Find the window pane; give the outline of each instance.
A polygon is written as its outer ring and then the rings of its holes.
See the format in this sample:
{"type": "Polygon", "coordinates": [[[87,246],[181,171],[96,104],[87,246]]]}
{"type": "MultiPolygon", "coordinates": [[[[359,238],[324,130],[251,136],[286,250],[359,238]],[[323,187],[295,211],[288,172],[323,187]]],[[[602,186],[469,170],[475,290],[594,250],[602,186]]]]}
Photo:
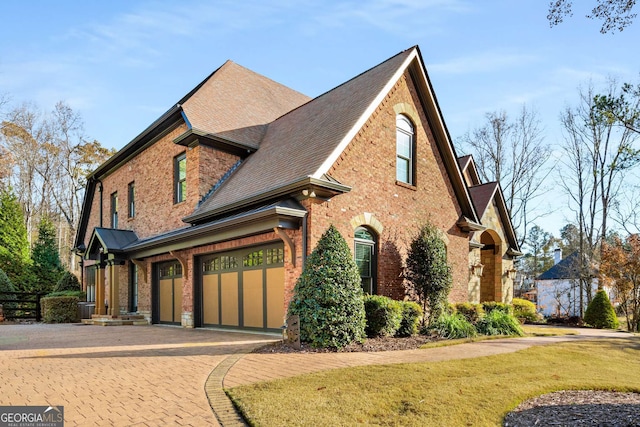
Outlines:
{"type": "Polygon", "coordinates": [[[282,263],[284,262],[284,250],[279,248],[274,248],[272,249],[267,249],[266,260],[267,265],[282,263]]]}
{"type": "Polygon", "coordinates": [[[397,131],[397,154],[402,157],[409,158],[411,157],[411,136],[401,131],[397,131]]]}
{"type": "Polygon", "coordinates": [[[409,183],[410,182],[409,169],[409,164],[410,164],[409,160],[400,158],[397,158],[397,174],[396,178],[397,180],[402,182],[409,183]]]}
{"type": "Polygon", "coordinates": [[[360,244],[356,243],[355,248],[356,255],[355,256],[355,260],[360,272],[361,277],[371,277],[371,266],[372,250],[372,246],[360,244]]]}
{"type": "Polygon", "coordinates": [[[374,240],[372,235],[364,228],[360,227],[356,229],[355,234],[355,238],[372,241],[374,240]]]}
{"type": "Polygon", "coordinates": [[[179,165],[178,163],[179,172],[178,179],[180,180],[184,180],[186,177],[186,158],[183,158],[179,159],[179,165]]]}
{"type": "Polygon", "coordinates": [[[243,265],[246,267],[259,266],[263,264],[263,252],[262,250],[258,250],[250,253],[244,256],[243,261],[243,265]]]}

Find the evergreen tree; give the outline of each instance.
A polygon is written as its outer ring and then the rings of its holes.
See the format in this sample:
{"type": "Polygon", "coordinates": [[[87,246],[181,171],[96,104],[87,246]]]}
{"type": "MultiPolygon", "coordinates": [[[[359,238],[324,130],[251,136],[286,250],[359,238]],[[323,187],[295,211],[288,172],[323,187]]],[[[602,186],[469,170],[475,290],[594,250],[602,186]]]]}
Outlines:
{"type": "Polygon", "coordinates": [[[33,248],[32,258],[33,262],[32,270],[34,279],[31,291],[36,292],[51,292],[59,281],[64,271],[57,248],[55,227],[51,221],[45,217],[40,221],[38,232],[38,238],[33,248]]]}
{"type": "Polygon", "coordinates": [[[603,329],[614,329],[619,326],[619,322],[616,316],[615,311],[608,297],[607,293],[603,290],[599,290],[591,302],[588,306],[584,316],[584,321],[588,324],[596,328],[603,329]]]}
{"type": "Polygon", "coordinates": [[[405,276],[408,281],[409,288],[417,295],[423,306],[424,313],[428,313],[429,324],[438,318],[444,311],[452,285],[452,275],[451,268],[448,262],[446,246],[441,238],[437,229],[434,225],[427,223],[421,229],[418,235],[411,243],[406,262],[407,266],[405,276]]]}
{"type": "Polygon", "coordinates": [[[313,347],[341,348],[354,341],[362,341],[365,336],[365,313],[360,274],[348,245],[333,224],[323,235],[314,250],[307,259],[304,269],[294,288],[294,295],[289,307],[289,315],[300,315],[300,335],[301,341],[310,343],[313,347]]]}
{"type": "Polygon", "coordinates": [[[29,251],[29,246],[23,213],[17,198],[10,190],[0,190],[0,268],[5,272],[9,279],[14,285],[18,285],[22,284],[27,272],[27,268],[30,264],[29,251]]]}

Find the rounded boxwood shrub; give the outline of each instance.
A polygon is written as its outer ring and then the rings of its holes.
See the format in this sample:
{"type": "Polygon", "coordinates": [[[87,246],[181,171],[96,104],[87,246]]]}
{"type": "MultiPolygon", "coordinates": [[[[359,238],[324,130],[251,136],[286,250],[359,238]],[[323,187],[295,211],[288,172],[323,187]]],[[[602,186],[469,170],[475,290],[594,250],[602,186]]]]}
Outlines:
{"type": "Polygon", "coordinates": [[[533,322],[538,320],[538,317],[536,309],[536,305],[532,302],[528,300],[519,298],[513,298],[512,302],[513,310],[513,315],[517,318],[524,318],[526,321],[533,322]]]}
{"type": "Polygon", "coordinates": [[[300,319],[300,340],[309,343],[314,347],[331,348],[341,348],[354,341],[362,341],[365,336],[365,314],[360,274],[347,243],[333,225],[321,237],[316,247],[307,259],[304,269],[294,288],[294,294],[288,310],[288,315],[298,315],[300,319]]]}
{"type": "Polygon", "coordinates": [[[72,291],[68,290],[70,291],[64,291],[52,292],[46,295],[47,297],[66,296],[73,296],[77,297],[80,301],[86,301],[86,292],[82,291],[72,291]]]}
{"type": "Polygon", "coordinates": [[[58,281],[54,289],[54,292],[71,291],[82,291],[82,287],[77,277],[72,273],[66,270],[62,275],[62,276],[58,281]]]}
{"type": "Polygon", "coordinates": [[[513,315],[513,308],[511,305],[500,302],[492,301],[486,301],[481,303],[484,311],[487,314],[491,313],[492,311],[497,310],[509,315],[513,315]]]}
{"type": "Polygon", "coordinates": [[[418,326],[423,316],[423,311],[419,304],[413,301],[402,301],[400,303],[402,307],[402,319],[399,327],[396,333],[396,336],[401,337],[408,337],[417,334],[418,330],[418,326]]]}
{"type": "Polygon", "coordinates": [[[596,328],[603,329],[614,329],[618,327],[619,323],[612,305],[605,290],[598,290],[585,312],[584,321],[588,324],[596,328]]]}
{"type": "Polygon", "coordinates": [[[463,303],[459,303],[455,305],[455,311],[465,317],[470,323],[475,325],[482,317],[484,314],[484,310],[482,304],[474,304],[467,302],[463,303]]]}
{"type": "Polygon", "coordinates": [[[46,323],[72,323],[78,321],[78,304],[79,300],[78,297],[72,296],[60,296],[56,297],[45,297],[41,300],[43,315],[43,321],[46,323]]]}
{"type": "Polygon", "coordinates": [[[512,315],[506,313],[500,309],[494,309],[485,315],[476,325],[478,332],[484,335],[497,335],[520,336],[524,336],[524,332],[518,320],[512,315]]]}
{"type": "Polygon", "coordinates": [[[477,331],[473,324],[470,323],[465,317],[458,313],[448,314],[449,313],[444,313],[436,320],[431,324],[427,330],[434,333],[443,338],[448,339],[454,339],[472,337],[477,336],[477,331]]]}
{"type": "Polygon", "coordinates": [[[366,323],[365,332],[367,337],[392,336],[395,334],[400,326],[402,318],[402,308],[400,302],[384,296],[374,295],[364,295],[364,305],[366,316],[366,323]]]}

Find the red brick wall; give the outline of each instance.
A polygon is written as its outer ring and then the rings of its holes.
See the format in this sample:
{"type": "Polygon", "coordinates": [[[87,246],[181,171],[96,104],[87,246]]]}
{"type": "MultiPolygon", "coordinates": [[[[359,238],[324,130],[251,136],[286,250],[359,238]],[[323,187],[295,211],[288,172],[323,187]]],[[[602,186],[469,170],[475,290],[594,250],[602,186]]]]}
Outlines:
{"type": "MultiPolygon", "coordinates": [[[[188,149],[173,142],[176,137],[186,131],[186,126],[181,124],[102,180],[103,190],[103,227],[111,227],[111,194],[117,191],[119,202],[119,229],[134,230],[140,239],[170,231],[186,225],[181,219],[190,214],[201,199],[238,159],[238,157],[206,146],[198,146],[188,149]],[[183,152],[187,154],[187,200],[174,205],[174,157],[183,152]],[[135,200],[136,216],[128,219],[128,186],[129,182],[135,182],[136,191],[135,200]]],[[[97,185],[85,238],[87,245],[93,228],[100,225],[100,193],[97,185]]]]}
{"type": "Polygon", "coordinates": [[[329,171],[329,175],[352,188],[351,192],[334,198],[328,202],[313,203],[309,221],[310,250],[314,247],[321,235],[332,224],[337,227],[353,249],[354,230],[351,219],[367,212],[380,222],[385,229],[379,237],[378,268],[378,293],[400,299],[405,295],[399,267],[406,257],[406,250],[412,238],[426,220],[431,220],[447,237],[449,260],[453,268],[453,289],[450,295],[450,301],[467,301],[468,275],[468,235],[457,228],[456,223],[461,214],[452,186],[425,116],[421,110],[415,87],[406,73],[390,92],[329,171]],[[416,142],[416,184],[414,188],[396,183],[396,113],[393,107],[401,103],[410,104],[419,115],[419,119],[414,121],[416,142]]]}

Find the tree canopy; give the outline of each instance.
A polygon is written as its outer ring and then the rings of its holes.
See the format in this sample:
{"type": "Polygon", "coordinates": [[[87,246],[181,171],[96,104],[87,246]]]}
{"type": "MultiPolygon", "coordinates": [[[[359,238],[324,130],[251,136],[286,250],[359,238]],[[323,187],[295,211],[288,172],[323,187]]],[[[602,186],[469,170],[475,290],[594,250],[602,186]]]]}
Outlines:
{"type": "MultiPolygon", "coordinates": [[[[623,30],[632,24],[638,14],[632,13],[636,0],[596,0],[596,4],[592,9],[590,13],[586,15],[587,18],[601,20],[602,24],[600,32],[604,34],[623,30]]],[[[566,17],[573,17],[573,8],[574,2],[571,0],[552,0],[549,4],[547,19],[552,27],[562,23],[566,17]]]]}

